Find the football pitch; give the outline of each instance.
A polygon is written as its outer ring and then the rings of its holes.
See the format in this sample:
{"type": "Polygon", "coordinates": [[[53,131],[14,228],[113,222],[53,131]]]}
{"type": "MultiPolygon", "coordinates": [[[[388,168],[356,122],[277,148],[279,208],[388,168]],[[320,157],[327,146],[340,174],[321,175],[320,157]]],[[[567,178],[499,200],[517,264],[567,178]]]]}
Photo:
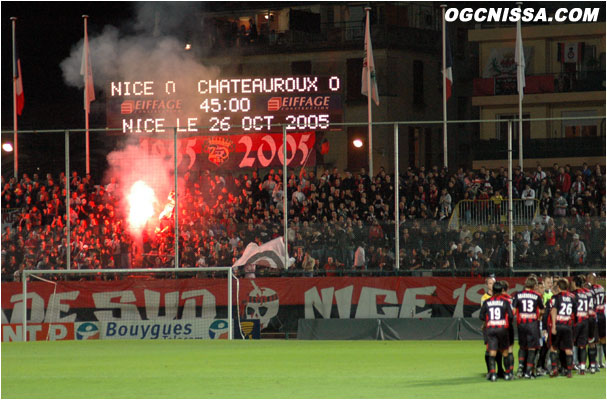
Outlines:
{"type": "Polygon", "coordinates": [[[15,343],[2,343],[1,366],[1,398],[602,398],[606,398],[606,380],[605,369],[594,375],[553,378],[543,377],[533,380],[499,381],[495,383],[485,381],[484,348],[481,341],[304,341],[290,340],[228,341],[168,340],[126,341],[70,341],[15,343]]]}

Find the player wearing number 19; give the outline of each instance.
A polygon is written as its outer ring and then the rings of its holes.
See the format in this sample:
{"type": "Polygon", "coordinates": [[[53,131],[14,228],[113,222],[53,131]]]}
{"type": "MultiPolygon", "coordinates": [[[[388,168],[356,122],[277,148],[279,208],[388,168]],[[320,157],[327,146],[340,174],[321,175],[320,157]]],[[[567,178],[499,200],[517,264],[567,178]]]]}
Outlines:
{"type": "Polygon", "coordinates": [[[544,307],[542,297],[537,291],[538,283],[536,277],[530,276],[525,280],[525,289],[514,296],[513,303],[513,310],[516,315],[519,343],[519,352],[518,354],[519,364],[517,376],[530,379],[534,378],[533,373],[536,352],[540,347],[540,340],[541,336],[539,323],[544,307]]]}
{"type": "MultiPolygon", "coordinates": [[[[488,379],[494,382],[497,380],[495,356],[499,350],[502,353],[504,361],[504,368],[507,372],[512,369],[508,357],[508,349],[509,345],[508,328],[510,326],[513,316],[511,306],[509,302],[501,296],[503,289],[501,282],[496,282],[493,286],[493,295],[482,304],[479,317],[485,324],[487,335],[487,345],[489,352],[489,365],[490,369],[488,379]]],[[[507,380],[512,380],[512,374],[508,373],[503,377],[507,380]]]]}

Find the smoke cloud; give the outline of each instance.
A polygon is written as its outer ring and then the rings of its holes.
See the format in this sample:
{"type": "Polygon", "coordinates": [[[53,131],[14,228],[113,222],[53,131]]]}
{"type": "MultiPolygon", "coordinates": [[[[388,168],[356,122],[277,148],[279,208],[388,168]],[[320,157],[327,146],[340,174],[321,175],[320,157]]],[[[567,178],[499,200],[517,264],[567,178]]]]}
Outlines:
{"type": "MultiPolygon", "coordinates": [[[[189,32],[202,28],[200,15],[191,3],[136,3],[136,15],[126,30],[131,32],[125,34],[116,26],[106,26],[100,34],[89,34],[90,56],[96,90],[108,90],[110,81],[148,81],[163,82],[172,80],[186,87],[196,87],[197,82],[202,79],[213,79],[219,76],[219,68],[206,66],[201,63],[201,52],[184,51],[185,39],[189,32]]],[[[127,202],[128,193],[135,182],[142,180],[153,189],[158,200],[157,210],[162,210],[169,192],[174,189],[174,167],[172,154],[162,156],[151,154],[141,149],[138,136],[134,134],[125,138],[119,149],[112,151],[107,157],[110,168],[104,173],[106,182],[113,180],[118,184],[123,215],[128,215],[130,206],[127,202]]],[[[66,84],[78,88],[83,88],[83,78],[80,74],[84,39],[74,45],[68,58],[61,62],[61,67],[66,84]]],[[[157,213],[150,221],[150,225],[158,224],[157,213]]]]}

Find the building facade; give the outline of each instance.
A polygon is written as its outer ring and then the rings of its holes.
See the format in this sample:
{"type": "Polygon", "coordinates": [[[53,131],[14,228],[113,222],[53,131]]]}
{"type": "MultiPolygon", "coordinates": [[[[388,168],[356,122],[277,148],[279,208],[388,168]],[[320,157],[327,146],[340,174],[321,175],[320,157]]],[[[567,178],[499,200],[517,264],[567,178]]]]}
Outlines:
{"type": "MultiPolygon", "coordinates": [[[[524,47],[526,84],[523,101],[523,118],[547,119],[540,121],[523,121],[523,129],[525,168],[534,168],[538,163],[549,167],[554,162],[580,165],[584,162],[604,165],[605,133],[605,106],[606,97],[605,84],[605,23],[555,24],[522,26],[522,38],[524,47]]],[[[469,40],[478,45],[478,74],[474,80],[472,106],[478,107],[480,118],[495,121],[481,124],[479,139],[474,165],[491,167],[504,164],[506,154],[504,150],[507,137],[507,119],[518,119],[518,96],[516,88],[516,64],[514,58],[516,30],[515,26],[495,28],[480,27],[469,31],[469,40]]],[[[516,122],[513,131],[515,147],[518,142],[519,128],[516,122]]]]}

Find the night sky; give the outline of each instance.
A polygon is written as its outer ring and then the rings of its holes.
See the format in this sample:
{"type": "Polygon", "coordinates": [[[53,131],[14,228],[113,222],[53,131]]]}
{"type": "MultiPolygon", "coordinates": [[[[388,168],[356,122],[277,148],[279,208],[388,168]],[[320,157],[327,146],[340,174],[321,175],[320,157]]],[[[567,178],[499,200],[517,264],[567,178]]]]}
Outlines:
{"type": "Polygon", "coordinates": [[[17,17],[16,37],[21,61],[25,99],[25,104],[22,116],[18,120],[19,129],[48,129],[72,127],[84,127],[84,112],[82,108],[82,90],[67,86],[64,82],[59,63],[69,56],[71,48],[83,38],[83,14],[89,15],[88,30],[90,36],[100,31],[107,24],[121,26],[132,17],[133,10],[132,3],[116,2],[8,2],[2,1],[2,130],[13,129],[12,71],[11,16],[17,17]]]}

